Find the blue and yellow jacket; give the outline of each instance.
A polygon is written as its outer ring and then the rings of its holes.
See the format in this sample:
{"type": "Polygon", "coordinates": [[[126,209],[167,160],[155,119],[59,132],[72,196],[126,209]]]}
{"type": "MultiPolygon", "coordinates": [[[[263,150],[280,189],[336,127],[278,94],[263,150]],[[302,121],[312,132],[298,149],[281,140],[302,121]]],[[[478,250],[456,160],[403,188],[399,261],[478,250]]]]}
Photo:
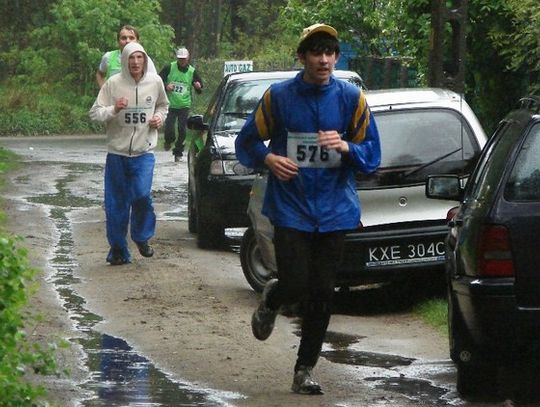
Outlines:
{"type": "Polygon", "coordinates": [[[274,226],[288,227],[310,232],[316,231],[323,232],[354,229],[360,224],[360,205],[355,186],[354,172],[372,173],[379,166],[381,157],[379,136],[375,121],[368,107],[365,96],[356,86],[331,76],[329,83],[321,86],[304,82],[302,70],[295,78],[274,84],[267,90],[254,111],[249,117],[237,138],[235,144],[237,157],[242,164],[254,168],[263,168],[266,155],[271,152],[294,159],[300,167],[298,176],[288,181],[281,181],[270,173],[262,211],[271,221],[274,226]],[[334,164],[324,167],[329,152],[317,150],[314,140],[319,130],[326,131],[337,130],[349,144],[349,153],[342,155],[332,150],[334,164]]]}

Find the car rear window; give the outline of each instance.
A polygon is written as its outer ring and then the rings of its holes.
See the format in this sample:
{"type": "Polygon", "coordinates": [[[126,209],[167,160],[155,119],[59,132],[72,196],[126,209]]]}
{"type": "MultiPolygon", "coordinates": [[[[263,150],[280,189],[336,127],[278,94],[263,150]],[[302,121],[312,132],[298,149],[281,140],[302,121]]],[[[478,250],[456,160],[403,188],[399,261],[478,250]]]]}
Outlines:
{"type": "Polygon", "coordinates": [[[449,174],[464,175],[469,174],[479,153],[479,149],[471,129],[459,112],[448,109],[434,109],[394,110],[374,113],[381,140],[382,159],[381,164],[376,173],[368,176],[360,174],[357,176],[359,187],[368,188],[389,187],[424,183],[429,174],[449,174]]]}
{"type": "Polygon", "coordinates": [[[529,201],[534,200],[540,200],[540,123],[532,127],[523,144],[519,152],[505,189],[505,198],[509,200],[525,200],[529,201]]]}

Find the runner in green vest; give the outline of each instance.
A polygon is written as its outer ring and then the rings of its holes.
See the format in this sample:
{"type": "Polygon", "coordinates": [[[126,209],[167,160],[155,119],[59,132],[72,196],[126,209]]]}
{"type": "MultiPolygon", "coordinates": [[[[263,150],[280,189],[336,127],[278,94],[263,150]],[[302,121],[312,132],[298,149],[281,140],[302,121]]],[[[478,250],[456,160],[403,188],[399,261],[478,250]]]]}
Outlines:
{"type": "Polygon", "coordinates": [[[182,47],[177,50],[176,54],[177,60],[166,65],[159,74],[164,82],[170,104],[167,118],[165,122],[164,131],[165,142],[164,147],[167,152],[174,145],[172,152],[177,162],[182,158],[184,149],[184,143],[186,140],[186,125],[188,116],[192,103],[192,87],[199,94],[202,90],[203,85],[201,79],[194,67],[189,64],[189,53],[186,48],[182,47]],[[178,138],[175,135],[175,123],[177,120],[178,138]]]}
{"type": "MultiPolygon", "coordinates": [[[[136,28],[130,25],[123,25],[117,33],[118,49],[106,52],[102,57],[100,64],[96,73],[96,81],[100,89],[109,77],[121,71],[121,62],[120,57],[123,49],[129,42],[139,42],[139,34],[136,28]]],[[[148,56],[148,72],[158,73],[152,60],[148,56]]]]}

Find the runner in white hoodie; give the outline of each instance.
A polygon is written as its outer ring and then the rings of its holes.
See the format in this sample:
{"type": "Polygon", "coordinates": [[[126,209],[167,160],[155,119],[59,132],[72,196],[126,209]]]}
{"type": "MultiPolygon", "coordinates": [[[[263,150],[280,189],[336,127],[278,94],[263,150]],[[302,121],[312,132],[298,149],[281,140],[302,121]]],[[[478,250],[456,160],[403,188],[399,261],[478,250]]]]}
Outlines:
{"type": "Polygon", "coordinates": [[[131,262],[126,237],[129,224],[131,238],[136,244],[142,256],[150,257],[154,254],[147,241],[154,235],[156,219],[152,202],[151,190],[155,158],[153,152],[158,140],[158,130],[164,122],[168,111],[168,101],[161,78],[155,73],[147,71],[148,57],[144,49],[139,43],[131,42],[124,47],[121,58],[122,66],[121,73],[110,77],[101,89],[90,111],[90,119],[105,123],[108,151],[105,168],[105,205],[107,228],[107,238],[111,248],[106,260],[113,266],[131,262]]]}

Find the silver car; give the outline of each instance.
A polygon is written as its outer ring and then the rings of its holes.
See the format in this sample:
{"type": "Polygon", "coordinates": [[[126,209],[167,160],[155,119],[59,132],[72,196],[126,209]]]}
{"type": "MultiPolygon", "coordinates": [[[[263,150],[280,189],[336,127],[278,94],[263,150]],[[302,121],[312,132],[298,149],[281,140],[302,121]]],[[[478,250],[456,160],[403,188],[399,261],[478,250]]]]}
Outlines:
{"type": "MultiPolygon", "coordinates": [[[[447,232],[447,212],[458,203],[427,199],[425,195],[426,177],[431,174],[455,174],[466,180],[473,168],[487,139],[482,127],[470,107],[461,96],[448,90],[429,88],[413,88],[370,91],[366,91],[367,100],[376,120],[381,139],[382,161],[378,170],[372,175],[357,174],[357,187],[362,209],[362,226],[347,232],[343,260],[338,273],[338,287],[349,287],[367,284],[410,281],[419,276],[423,281],[443,283],[445,253],[444,239],[447,232]]],[[[261,291],[265,284],[277,271],[273,243],[273,227],[261,211],[267,176],[259,173],[253,184],[248,210],[251,225],[243,235],[240,252],[242,269],[249,284],[257,291],[261,291]]]]}

